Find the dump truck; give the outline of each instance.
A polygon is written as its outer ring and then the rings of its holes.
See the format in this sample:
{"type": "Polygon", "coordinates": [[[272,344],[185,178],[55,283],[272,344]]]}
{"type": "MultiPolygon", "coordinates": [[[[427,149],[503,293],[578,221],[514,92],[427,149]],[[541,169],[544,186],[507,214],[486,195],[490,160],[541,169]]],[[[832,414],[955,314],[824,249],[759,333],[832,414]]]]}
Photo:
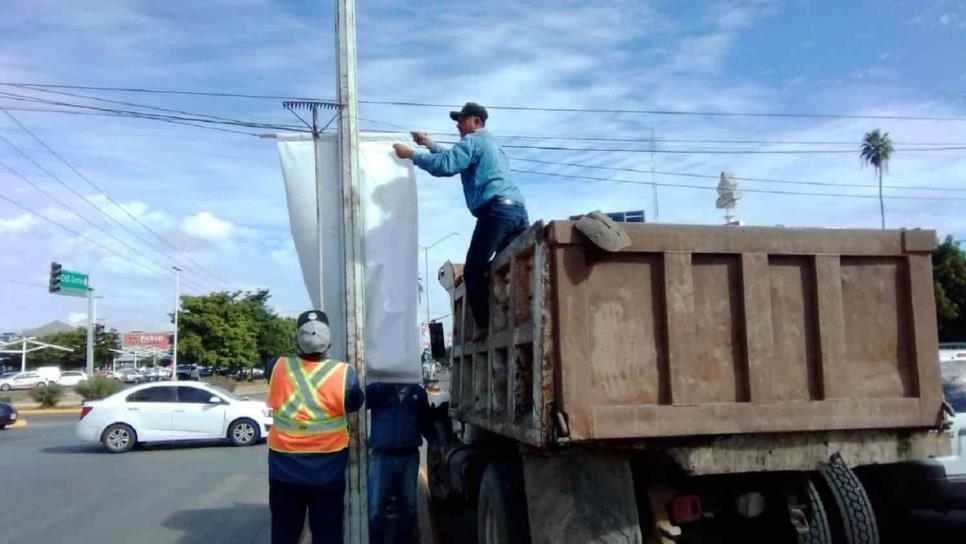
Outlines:
{"type": "Polygon", "coordinates": [[[445,263],[438,278],[451,294],[453,315],[449,401],[440,408],[436,440],[428,452],[429,489],[436,508],[476,507],[478,543],[730,542],[871,543],[889,541],[893,514],[915,502],[923,505],[936,497],[945,473],[926,459],[948,452],[940,377],[931,259],[937,236],[929,230],[849,230],[624,224],[630,245],[613,253],[596,247],[569,221],[538,222],[493,258],[490,274],[490,325],[487,339],[478,343],[459,264],[445,263]]]}

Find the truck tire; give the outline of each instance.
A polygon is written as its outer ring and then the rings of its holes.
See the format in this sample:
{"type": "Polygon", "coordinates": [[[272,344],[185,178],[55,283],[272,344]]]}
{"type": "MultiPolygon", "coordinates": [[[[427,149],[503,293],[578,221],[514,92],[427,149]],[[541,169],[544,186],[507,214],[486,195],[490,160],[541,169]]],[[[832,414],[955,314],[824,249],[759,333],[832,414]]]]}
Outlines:
{"type": "Polygon", "coordinates": [[[478,544],[530,544],[529,523],[527,514],[522,471],[519,466],[504,464],[490,464],[485,470],[480,487],[477,511],[477,522],[478,544]]]}
{"type": "Polygon", "coordinates": [[[823,465],[820,471],[821,476],[816,483],[831,518],[835,542],[846,544],[879,544],[880,538],[872,505],[866,492],[854,472],[845,463],[838,452],[831,456],[829,463],[823,465]]]}

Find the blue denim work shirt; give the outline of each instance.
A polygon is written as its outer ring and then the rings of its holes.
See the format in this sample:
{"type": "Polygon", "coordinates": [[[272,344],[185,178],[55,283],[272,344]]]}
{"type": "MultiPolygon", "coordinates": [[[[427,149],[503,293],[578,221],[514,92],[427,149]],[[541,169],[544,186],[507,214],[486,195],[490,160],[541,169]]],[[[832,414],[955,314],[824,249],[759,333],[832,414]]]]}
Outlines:
{"type": "Polygon", "coordinates": [[[416,166],[437,177],[445,177],[460,174],[467,208],[474,214],[490,200],[497,197],[506,198],[524,205],[523,195],[512,180],[509,163],[505,154],[492,135],[486,129],[480,129],[462,137],[460,141],[448,149],[435,143],[430,150],[417,149],[412,159],[416,166]]]}

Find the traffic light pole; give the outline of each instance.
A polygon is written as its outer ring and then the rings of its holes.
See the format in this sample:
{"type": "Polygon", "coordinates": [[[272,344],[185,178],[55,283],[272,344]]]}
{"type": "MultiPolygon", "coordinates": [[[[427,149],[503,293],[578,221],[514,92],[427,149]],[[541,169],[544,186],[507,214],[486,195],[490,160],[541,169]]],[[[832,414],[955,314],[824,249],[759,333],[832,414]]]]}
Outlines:
{"type": "Polygon", "coordinates": [[[87,291],[88,309],[87,343],[86,354],[86,371],[88,376],[92,376],[94,372],[94,328],[95,324],[94,311],[94,289],[89,286],[87,291]]]}

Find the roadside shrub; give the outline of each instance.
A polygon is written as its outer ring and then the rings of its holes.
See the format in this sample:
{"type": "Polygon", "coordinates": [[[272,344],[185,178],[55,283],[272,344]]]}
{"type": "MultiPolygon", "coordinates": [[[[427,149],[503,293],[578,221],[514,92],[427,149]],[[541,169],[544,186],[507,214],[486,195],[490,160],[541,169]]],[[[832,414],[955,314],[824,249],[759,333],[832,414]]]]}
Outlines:
{"type": "Polygon", "coordinates": [[[76,387],[76,392],[85,400],[89,401],[103,399],[119,391],[123,388],[123,384],[116,380],[105,378],[93,378],[80,382],[76,387]]]}
{"type": "Polygon", "coordinates": [[[225,376],[219,376],[215,375],[205,379],[206,382],[212,385],[217,386],[232,392],[237,388],[238,383],[235,379],[225,376]]]}
{"type": "Polygon", "coordinates": [[[42,408],[50,408],[54,407],[62,400],[64,393],[64,388],[56,383],[52,383],[44,387],[33,388],[30,392],[30,396],[35,402],[39,403],[42,408]]]}

